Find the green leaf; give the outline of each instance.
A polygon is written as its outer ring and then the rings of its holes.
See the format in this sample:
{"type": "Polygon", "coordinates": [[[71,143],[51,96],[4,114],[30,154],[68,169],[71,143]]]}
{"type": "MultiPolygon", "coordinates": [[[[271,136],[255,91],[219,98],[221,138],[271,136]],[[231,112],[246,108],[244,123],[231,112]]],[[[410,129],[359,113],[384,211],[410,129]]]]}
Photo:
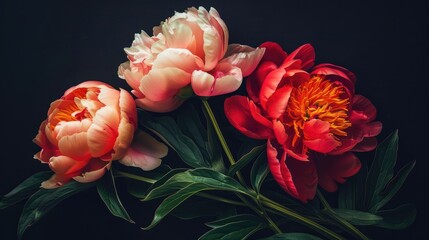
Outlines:
{"type": "Polygon", "coordinates": [[[113,169],[108,172],[97,184],[97,190],[101,198],[109,210],[113,215],[121,218],[131,223],[135,223],[134,222],[129,215],[122,204],[118,195],[114,178],[112,173],[113,169]]]}
{"type": "Polygon", "coordinates": [[[17,203],[29,197],[38,190],[39,190],[42,182],[46,180],[52,175],[52,171],[48,171],[44,172],[39,172],[28,178],[21,183],[11,191],[5,195],[1,197],[0,202],[0,209],[4,209],[17,203]]]}
{"type": "Polygon", "coordinates": [[[262,184],[269,172],[267,161],[266,151],[265,153],[265,151],[261,153],[255,161],[252,167],[250,174],[251,185],[258,194],[262,185],[262,184]]]}
{"type": "Polygon", "coordinates": [[[377,147],[375,155],[374,160],[369,171],[368,176],[366,181],[367,197],[366,201],[367,203],[368,209],[374,209],[374,207],[381,199],[380,193],[384,190],[388,182],[392,179],[393,175],[393,169],[395,165],[397,157],[398,141],[398,132],[397,130],[391,134],[382,142],[377,147]]]}
{"type": "Polygon", "coordinates": [[[89,183],[81,183],[73,181],[55,189],[41,189],[31,196],[27,201],[25,205],[22,213],[19,220],[18,225],[18,238],[21,238],[26,229],[39,220],[47,213],[63,200],[77,193],[94,186],[95,182],[89,183]]]}
{"type": "Polygon", "coordinates": [[[199,183],[195,183],[187,186],[181,189],[174,194],[173,194],[165,199],[164,200],[158,207],[155,212],[154,218],[153,219],[149,226],[148,226],[142,229],[147,230],[148,230],[152,228],[158,224],[165,216],[173,210],[184,201],[193,195],[199,192],[206,190],[211,190],[213,189],[204,184],[199,183]]]}
{"type": "Polygon", "coordinates": [[[399,190],[402,186],[407,177],[414,167],[416,162],[417,161],[412,161],[398,171],[397,175],[393,178],[391,180],[387,185],[385,189],[380,193],[381,199],[378,203],[376,203],[370,211],[377,211],[393,198],[393,197],[399,190]]]}
{"type": "Polygon", "coordinates": [[[220,142],[215,132],[214,127],[207,114],[206,111],[203,111],[204,114],[206,119],[207,129],[207,133],[208,143],[206,148],[207,148],[210,155],[210,161],[211,168],[217,171],[224,173],[226,173],[226,169],[224,163],[224,161],[222,155],[223,150],[222,150],[220,142]]]}
{"type": "Polygon", "coordinates": [[[388,229],[402,229],[406,228],[412,224],[415,220],[416,216],[416,207],[412,204],[404,204],[394,209],[388,210],[379,211],[377,214],[384,218],[383,219],[383,220],[376,225],[376,226],[388,229]]]}
{"type": "Polygon", "coordinates": [[[226,240],[245,239],[257,231],[267,226],[260,219],[255,216],[247,214],[243,214],[207,223],[207,225],[214,228],[203,235],[198,240],[226,240]]]}
{"type": "Polygon", "coordinates": [[[354,210],[344,209],[334,209],[337,215],[338,215],[354,225],[364,226],[367,225],[374,225],[380,222],[383,218],[374,214],[366,212],[354,210]]]}
{"type": "Polygon", "coordinates": [[[245,166],[252,160],[262,152],[266,147],[265,143],[264,145],[262,145],[255,147],[245,154],[234,164],[230,167],[228,174],[229,176],[233,176],[234,174],[245,166]]]}
{"type": "Polygon", "coordinates": [[[180,128],[183,132],[185,134],[193,140],[199,148],[204,157],[204,159],[209,160],[210,158],[209,154],[207,150],[207,133],[205,128],[201,122],[198,114],[196,110],[190,102],[187,102],[181,107],[178,113],[177,118],[177,123],[180,128]]]}
{"type": "Polygon", "coordinates": [[[228,205],[224,203],[217,201],[196,196],[193,196],[184,202],[174,209],[171,214],[181,219],[186,220],[192,219],[200,217],[211,216],[216,216],[220,214],[224,213],[224,209],[228,209],[228,205]],[[220,208],[223,211],[219,211],[220,208]]]}
{"type": "Polygon", "coordinates": [[[156,134],[161,138],[173,149],[174,149],[183,161],[190,166],[195,168],[202,167],[210,167],[203,157],[202,153],[194,141],[183,133],[173,118],[165,116],[163,117],[153,117],[149,114],[142,110],[139,110],[139,120],[143,126],[149,129],[156,134]]]}
{"type": "Polygon", "coordinates": [[[267,238],[259,239],[262,240],[322,240],[322,239],[316,236],[306,233],[283,233],[281,234],[277,234],[267,238]]]}
{"type": "Polygon", "coordinates": [[[359,210],[364,208],[362,199],[364,199],[365,193],[365,183],[368,172],[367,161],[361,160],[362,165],[360,171],[355,175],[347,179],[345,183],[340,185],[339,190],[338,201],[338,205],[340,209],[349,209],[354,210],[356,209],[359,210]]]}
{"type": "Polygon", "coordinates": [[[182,187],[189,185],[189,183],[184,184],[182,183],[176,183],[172,182],[167,185],[164,184],[174,176],[179,173],[186,171],[188,169],[180,168],[175,168],[177,169],[173,169],[166,174],[161,178],[149,187],[144,195],[144,199],[142,200],[146,201],[150,200],[169,195],[173,193],[182,187]],[[152,190],[157,189],[154,191],[152,190]]]}

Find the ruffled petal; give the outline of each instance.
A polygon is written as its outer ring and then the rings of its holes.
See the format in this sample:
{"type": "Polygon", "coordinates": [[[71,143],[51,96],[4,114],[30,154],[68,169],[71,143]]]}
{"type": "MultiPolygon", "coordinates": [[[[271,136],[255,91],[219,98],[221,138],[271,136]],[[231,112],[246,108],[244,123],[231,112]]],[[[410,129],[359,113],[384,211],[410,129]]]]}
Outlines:
{"type": "Polygon", "coordinates": [[[258,139],[265,139],[269,138],[273,136],[273,131],[269,128],[260,123],[253,118],[250,112],[249,105],[249,101],[246,97],[242,96],[233,96],[226,99],[224,105],[225,114],[230,123],[239,131],[245,135],[251,138],[258,139]]]}
{"type": "Polygon", "coordinates": [[[307,70],[311,68],[314,64],[315,56],[315,52],[313,47],[309,44],[304,44],[287,56],[284,62],[290,62],[294,60],[300,60],[300,69],[307,70]]]}
{"type": "Polygon", "coordinates": [[[324,121],[316,119],[312,119],[312,120],[305,122],[303,131],[304,135],[304,143],[308,148],[321,153],[327,153],[331,151],[340,145],[340,144],[330,132],[330,124],[324,121]]]}
{"type": "Polygon", "coordinates": [[[352,153],[348,152],[341,155],[337,155],[335,156],[318,154],[313,157],[316,163],[319,179],[319,185],[327,191],[332,192],[337,191],[337,183],[344,183],[348,177],[355,175],[361,168],[361,161],[352,153]]]}
{"type": "Polygon", "coordinates": [[[166,67],[168,68],[157,69],[153,69],[146,75],[142,79],[140,83],[140,89],[143,94],[147,98],[152,101],[160,101],[171,98],[176,95],[179,90],[189,84],[191,80],[191,74],[184,71],[180,69],[172,67],[166,67]]]}
{"type": "Polygon", "coordinates": [[[172,48],[168,48],[159,54],[153,63],[152,69],[160,69],[170,67],[178,68],[188,73],[192,73],[194,70],[198,69],[203,64],[202,60],[198,57],[194,55],[187,49],[172,48]]]}
{"type": "Polygon", "coordinates": [[[137,113],[136,106],[135,102],[133,98],[126,90],[120,89],[119,100],[119,105],[121,113],[122,118],[126,116],[129,122],[136,128],[137,126],[137,113]]]}
{"type": "Polygon", "coordinates": [[[102,160],[94,158],[90,160],[90,161],[84,169],[82,169],[82,173],[79,175],[73,177],[74,180],[82,183],[86,183],[95,181],[101,178],[105,173],[111,166],[111,162],[102,161],[102,160]]]}
{"type": "Polygon", "coordinates": [[[365,122],[369,122],[375,119],[376,115],[376,109],[372,103],[366,98],[360,95],[356,95],[353,97],[352,106],[352,110],[350,114],[350,122],[353,124],[365,122]]]}
{"type": "Polygon", "coordinates": [[[250,75],[255,69],[258,65],[264,54],[265,48],[257,48],[255,49],[251,47],[244,45],[235,44],[231,44],[228,48],[227,54],[226,58],[222,59],[218,64],[226,62],[241,69],[243,77],[250,75]]]}
{"type": "Polygon", "coordinates": [[[150,135],[142,131],[137,133],[131,146],[128,150],[125,155],[120,161],[123,165],[138,167],[146,171],[153,170],[161,164],[161,158],[166,156],[168,152],[168,149],[166,145],[158,141],[150,135]]]}
{"type": "Polygon", "coordinates": [[[88,144],[87,132],[79,132],[81,133],[77,133],[70,135],[65,136],[59,139],[58,144],[59,150],[62,154],[81,161],[83,160],[87,160],[91,158],[91,155],[88,144]]]}
{"type": "Polygon", "coordinates": [[[191,82],[192,88],[196,95],[203,96],[215,96],[224,94],[232,92],[238,89],[242,82],[242,77],[241,70],[237,67],[231,65],[227,63],[223,63],[218,65],[214,71],[210,74],[206,72],[198,70],[192,73],[192,78],[191,82]]]}
{"type": "Polygon", "coordinates": [[[287,72],[283,69],[277,69],[272,71],[266,76],[261,88],[259,95],[259,100],[261,105],[263,109],[266,109],[266,104],[268,100],[277,89],[279,85],[282,80],[284,75],[287,72]]]}
{"type": "Polygon", "coordinates": [[[286,58],[287,54],[278,43],[272,42],[265,42],[259,46],[261,47],[259,48],[265,48],[265,53],[261,61],[261,62],[265,62],[265,61],[274,63],[276,66],[280,66],[286,58]]]}
{"type": "Polygon", "coordinates": [[[89,160],[90,159],[86,160],[78,161],[70,157],[62,155],[59,156],[51,157],[49,164],[49,167],[56,173],[57,177],[66,177],[70,178],[74,175],[77,175],[80,171],[82,169],[85,167],[89,160]]]}
{"type": "MultiPolygon", "coordinates": [[[[141,94],[140,89],[140,83],[143,77],[143,75],[139,72],[126,69],[126,70],[123,71],[123,74],[124,78],[129,86],[135,91],[136,91],[141,94]]],[[[140,96],[135,95],[138,97],[140,96]]]]}
{"type": "Polygon", "coordinates": [[[261,87],[266,77],[270,72],[274,71],[277,67],[274,63],[266,61],[267,62],[261,62],[256,70],[250,75],[249,76],[246,81],[246,89],[249,96],[255,103],[259,103],[259,95],[261,87]]]}

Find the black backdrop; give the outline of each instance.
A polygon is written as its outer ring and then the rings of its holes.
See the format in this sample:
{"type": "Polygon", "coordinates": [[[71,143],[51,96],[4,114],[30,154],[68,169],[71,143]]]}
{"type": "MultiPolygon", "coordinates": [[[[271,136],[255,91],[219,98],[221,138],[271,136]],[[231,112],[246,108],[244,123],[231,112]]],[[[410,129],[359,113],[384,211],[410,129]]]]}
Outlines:
{"type": "MultiPolygon", "coordinates": [[[[401,231],[371,230],[369,235],[375,238],[406,239],[418,239],[426,216],[425,175],[428,164],[421,151],[426,139],[424,133],[427,129],[428,79],[427,69],[428,39],[428,3],[413,1],[377,3],[348,3],[348,1],[303,3],[296,1],[279,4],[275,1],[266,0],[255,3],[244,1],[182,1],[132,1],[101,2],[85,1],[57,1],[49,3],[40,1],[3,1],[2,51],[3,65],[1,84],[2,107],[1,112],[1,125],[0,194],[4,194],[30,175],[48,168],[31,158],[38,148],[32,141],[51,101],[61,96],[64,90],[85,80],[98,79],[114,86],[129,89],[116,75],[117,65],[126,60],[123,49],[131,44],[134,34],[142,29],[150,33],[153,26],[168,17],[191,6],[215,7],[229,27],[230,41],[255,46],[269,40],[279,42],[288,53],[304,43],[310,42],[316,49],[317,63],[330,62],[347,67],[358,75],[357,92],[371,99],[378,109],[378,118],[384,125],[380,140],[395,129],[399,129],[400,141],[398,166],[402,166],[409,161],[416,159],[418,165],[392,203],[414,202],[417,206],[418,214],[416,223],[409,228],[401,231]]],[[[23,239],[195,239],[207,229],[197,220],[185,222],[169,217],[153,230],[148,232],[140,230],[139,226],[146,225],[153,214],[153,206],[143,204],[123,193],[124,203],[138,224],[133,225],[110,215],[94,190],[88,190],[64,201],[42,220],[26,232],[23,239]]],[[[17,222],[24,203],[0,212],[0,239],[15,239],[17,222]]]]}

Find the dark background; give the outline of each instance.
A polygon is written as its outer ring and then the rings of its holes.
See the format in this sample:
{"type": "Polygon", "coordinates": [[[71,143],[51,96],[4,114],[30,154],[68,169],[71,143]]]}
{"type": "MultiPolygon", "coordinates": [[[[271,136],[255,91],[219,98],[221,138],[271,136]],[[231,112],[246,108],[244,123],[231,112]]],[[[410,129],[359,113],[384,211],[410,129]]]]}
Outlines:
{"type": "MultiPolygon", "coordinates": [[[[307,41],[316,48],[316,63],[329,62],[343,66],[353,71],[358,77],[357,92],[369,98],[378,109],[378,118],[384,125],[380,140],[394,130],[399,129],[400,140],[398,168],[415,159],[418,163],[403,188],[394,199],[392,205],[408,202],[416,203],[418,212],[417,221],[409,228],[401,231],[371,230],[368,235],[375,238],[396,239],[418,239],[423,233],[424,218],[427,214],[426,177],[428,165],[423,146],[426,142],[428,92],[428,4],[423,1],[413,1],[377,3],[321,2],[307,3],[285,2],[280,5],[276,1],[260,0],[257,4],[246,1],[189,1],[185,2],[140,0],[108,2],[78,1],[49,2],[41,1],[3,1],[2,50],[3,67],[1,79],[1,124],[0,195],[6,193],[30,175],[48,167],[31,158],[39,148],[31,142],[51,102],[60,97],[67,88],[86,80],[97,79],[118,87],[129,89],[125,82],[117,77],[117,66],[127,59],[122,49],[131,45],[134,34],[143,29],[150,34],[153,27],[166,18],[191,6],[216,7],[230,30],[230,43],[237,42],[255,47],[267,40],[279,42],[288,53],[307,41]]],[[[125,193],[120,195],[137,225],[133,225],[111,216],[93,188],[66,200],[24,234],[25,239],[195,239],[207,230],[199,221],[180,221],[170,216],[152,231],[140,231],[139,226],[146,225],[153,215],[153,204],[142,204],[125,193]]],[[[15,239],[18,219],[23,207],[23,203],[0,212],[0,239],[15,239]]]]}

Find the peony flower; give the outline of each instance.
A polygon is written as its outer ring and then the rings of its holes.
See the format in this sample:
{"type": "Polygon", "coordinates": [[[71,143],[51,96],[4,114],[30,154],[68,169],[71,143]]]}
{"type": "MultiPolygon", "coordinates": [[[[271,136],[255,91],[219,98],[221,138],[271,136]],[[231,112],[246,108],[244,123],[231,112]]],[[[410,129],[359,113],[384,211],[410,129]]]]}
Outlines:
{"type": "Polygon", "coordinates": [[[256,67],[264,53],[264,49],[234,44],[228,45],[229,36],[227,27],[217,11],[213,8],[208,11],[202,7],[197,8],[190,8],[184,13],[177,13],[153,29],[153,37],[143,31],[136,35],[131,47],[125,49],[129,60],[119,66],[118,73],[119,77],[125,79],[132,89],[132,93],[137,97],[136,103],[138,107],[151,111],[160,112],[166,112],[174,110],[182,104],[184,100],[181,92],[191,88],[196,95],[203,96],[214,96],[233,92],[239,88],[243,78],[251,73],[256,67]]]}
{"type": "Polygon", "coordinates": [[[110,166],[112,160],[120,160],[126,165],[138,166],[146,170],[150,170],[160,165],[160,158],[167,154],[167,148],[164,144],[157,141],[147,134],[142,132],[137,133],[134,143],[133,138],[137,125],[137,117],[135,104],[131,95],[125,90],[116,90],[104,83],[95,81],[87,81],[67,90],[61,98],[51,103],[46,120],[42,122],[38,134],[33,141],[42,148],[34,157],[44,163],[48,163],[50,168],[56,173],[50,179],[42,183],[43,188],[54,188],[62,185],[73,179],[80,182],[91,182],[100,178],[110,166]]]}
{"type": "Polygon", "coordinates": [[[360,152],[373,150],[377,144],[375,136],[380,133],[382,126],[380,122],[374,122],[376,115],[376,109],[368,99],[360,95],[355,94],[355,75],[344,68],[330,64],[321,64],[313,67],[315,56],[313,47],[307,43],[288,55],[277,43],[266,42],[260,46],[266,48],[265,54],[256,70],[248,78],[246,87],[249,97],[241,96],[234,96],[226,99],[224,106],[226,115],[231,124],[246,136],[256,139],[267,139],[267,154],[270,171],[277,182],[285,191],[302,202],[306,202],[314,197],[318,185],[328,191],[332,192],[337,190],[337,183],[343,183],[346,179],[359,171],[361,164],[358,158],[351,152],[360,152]]]}

